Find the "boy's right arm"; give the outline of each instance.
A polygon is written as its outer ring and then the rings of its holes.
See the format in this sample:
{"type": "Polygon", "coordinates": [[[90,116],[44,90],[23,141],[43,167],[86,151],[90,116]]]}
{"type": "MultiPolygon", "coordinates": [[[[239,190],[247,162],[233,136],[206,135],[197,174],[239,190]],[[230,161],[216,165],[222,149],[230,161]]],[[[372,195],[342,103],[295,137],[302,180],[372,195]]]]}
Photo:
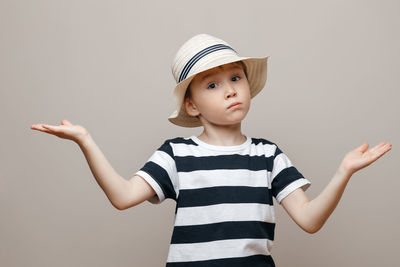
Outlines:
{"type": "Polygon", "coordinates": [[[104,192],[114,207],[120,210],[126,209],[130,207],[135,206],[154,196],[156,193],[154,190],[142,177],[135,175],[128,180],[125,179],[118,174],[109,163],[100,149],[89,134],[88,134],[77,142],[85,156],[91,171],[97,182],[104,192]]]}

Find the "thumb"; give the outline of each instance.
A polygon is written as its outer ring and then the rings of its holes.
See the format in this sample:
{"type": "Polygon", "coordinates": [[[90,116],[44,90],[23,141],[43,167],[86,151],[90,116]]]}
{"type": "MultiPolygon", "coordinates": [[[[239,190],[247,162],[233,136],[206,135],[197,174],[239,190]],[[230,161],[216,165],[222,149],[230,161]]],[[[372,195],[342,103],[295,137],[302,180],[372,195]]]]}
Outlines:
{"type": "Polygon", "coordinates": [[[356,149],[356,150],[364,153],[367,149],[368,149],[369,145],[368,143],[364,143],[357,148],[356,149]]]}
{"type": "Polygon", "coordinates": [[[72,124],[72,123],[65,119],[61,121],[61,124],[69,126],[73,125],[72,124]]]}

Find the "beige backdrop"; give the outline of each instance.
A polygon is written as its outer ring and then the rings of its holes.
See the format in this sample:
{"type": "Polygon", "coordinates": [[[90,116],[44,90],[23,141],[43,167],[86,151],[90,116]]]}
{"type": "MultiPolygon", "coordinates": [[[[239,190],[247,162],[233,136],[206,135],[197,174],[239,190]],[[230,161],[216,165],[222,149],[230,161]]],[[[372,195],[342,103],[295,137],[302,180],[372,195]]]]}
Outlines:
{"type": "Polygon", "coordinates": [[[209,33],[225,40],[245,56],[270,56],[267,85],[261,93],[253,99],[251,109],[243,123],[243,133],[271,140],[279,144],[295,165],[313,184],[307,192],[311,199],[317,196],[328,183],[345,154],[365,142],[373,146],[382,141],[392,142],[393,149],[373,164],[353,175],[337,208],[320,231],[312,235],[300,230],[280,205],[276,205],[277,217],[276,236],[272,254],[278,266],[350,266],[354,267],[397,266],[400,234],[399,197],[399,116],[400,22],[398,1],[227,1],[97,1],[24,1],[0,0],[0,109],[1,113],[0,224],[0,266],[97,266],[164,266],[172,233],[175,203],[170,199],[157,206],[148,202],[123,211],[116,210],[96,182],[79,147],[70,141],[29,129],[31,124],[42,122],[58,125],[63,118],[86,127],[117,172],[127,180],[140,168],[166,138],[201,134],[201,128],[184,128],[173,125],[166,119],[175,108],[172,98],[172,90],[175,84],[170,68],[173,56],[182,43],[197,33],[209,33]]]}

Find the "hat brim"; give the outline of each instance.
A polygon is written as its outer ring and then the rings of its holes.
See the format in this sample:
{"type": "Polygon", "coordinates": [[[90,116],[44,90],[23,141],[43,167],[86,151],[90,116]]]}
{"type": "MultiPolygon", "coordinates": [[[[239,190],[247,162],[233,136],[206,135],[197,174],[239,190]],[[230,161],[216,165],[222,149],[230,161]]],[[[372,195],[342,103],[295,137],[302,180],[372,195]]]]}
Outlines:
{"type": "Polygon", "coordinates": [[[201,121],[197,117],[191,116],[187,113],[183,102],[185,93],[188,86],[192,80],[197,74],[212,68],[222,65],[239,61],[241,61],[246,65],[247,78],[249,85],[251,98],[257,95],[265,86],[267,78],[267,64],[269,56],[259,58],[253,57],[238,57],[217,58],[218,59],[207,65],[207,67],[188,77],[184,80],[177,84],[174,90],[174,96],[177,109],[167,118],[170,122],[176,125],[184,127],[197,127],[202,126],[201,121]]]}

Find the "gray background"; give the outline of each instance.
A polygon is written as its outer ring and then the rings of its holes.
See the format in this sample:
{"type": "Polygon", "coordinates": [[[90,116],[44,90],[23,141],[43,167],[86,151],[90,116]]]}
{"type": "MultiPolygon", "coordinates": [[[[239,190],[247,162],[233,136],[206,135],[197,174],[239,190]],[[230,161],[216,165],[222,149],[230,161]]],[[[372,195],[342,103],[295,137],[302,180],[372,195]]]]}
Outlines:
{"type": "Polygon", "coordinates": [[[305,233],[293,222],[280,205],[276,206],[277,217],[276,236],[272,254],[278,266],[398,266],[399,214],[398,188],[400,184],[396,166],[399,162],[399,113],[400,22],[398,1],[159,1],[2,1],[0,5],[0,109],[1,113],[0,224],[0,266],[164,266],[172,233],[175,203],[170,199],[157,206],[148,202],[123,211],[116,210],[96,182],[79,147],[73,142],[30,129],[30,125],[41,122],[58,126],[63,118],[86,127],[116,171],[128,180],[168,137],[200,135],[202,128],[184,128],[171,124],[167,119],[174,109],[172,90],[175,85],[170,68],[173,56],[182,43],[197,33],[208,33],[225,40],[243,56],[270,56],[267,86],[252,101],[252,106],[242,125],[243,134],[268,139],[277,143],[312,185],[307,193],[310,199],[316,197],[329,182],[345,154],[365,142],[373,146],[384,140],[393,144],[392,150],[370,166],[353,175],[337,208],[320,231],[313,235],[305,233]]]}

